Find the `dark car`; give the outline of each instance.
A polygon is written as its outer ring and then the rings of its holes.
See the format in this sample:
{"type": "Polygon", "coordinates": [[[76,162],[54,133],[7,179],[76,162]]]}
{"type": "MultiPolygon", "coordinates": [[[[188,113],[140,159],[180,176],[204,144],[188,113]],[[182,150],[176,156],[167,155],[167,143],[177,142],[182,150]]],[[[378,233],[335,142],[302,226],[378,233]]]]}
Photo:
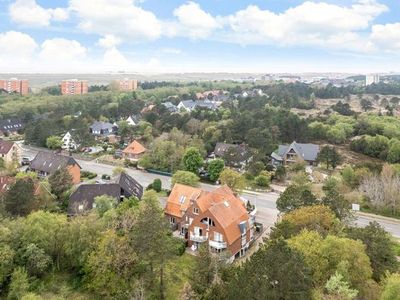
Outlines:
{"type": "Polygon", "coordinates": [[[22,157],[21,164],[23,166],[29,165],[30,163],[30,158],[28,157],[22,157]]]}

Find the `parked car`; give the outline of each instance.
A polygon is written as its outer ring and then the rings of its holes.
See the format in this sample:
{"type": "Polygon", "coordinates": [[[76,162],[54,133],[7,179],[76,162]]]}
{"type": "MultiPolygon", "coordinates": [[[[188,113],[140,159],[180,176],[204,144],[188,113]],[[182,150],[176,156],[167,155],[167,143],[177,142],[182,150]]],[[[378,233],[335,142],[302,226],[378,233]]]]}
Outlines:
{"type": "Polygon", "coordinates": [[[21,164],[23,166],[29,165],[30,163],[30,158],[28,157],[22,157],[21,164]]]}

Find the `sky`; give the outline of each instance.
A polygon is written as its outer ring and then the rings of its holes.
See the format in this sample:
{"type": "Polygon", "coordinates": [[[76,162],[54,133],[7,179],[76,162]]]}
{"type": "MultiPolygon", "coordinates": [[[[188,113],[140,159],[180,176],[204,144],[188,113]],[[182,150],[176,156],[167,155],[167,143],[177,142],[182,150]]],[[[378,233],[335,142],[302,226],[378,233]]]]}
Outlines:
{"type": "Polygon", "coordinates": [[[400,72],[400,0],[322,0],[318,1],[278,0],[195,0],[191,1],[173,0],[0,0],[0,73],[61,73],[74,72],[89,73],[119,71],[144,73],[215,72],[293,73],[316,72],[370,73],[375,72],[400,72]]]}

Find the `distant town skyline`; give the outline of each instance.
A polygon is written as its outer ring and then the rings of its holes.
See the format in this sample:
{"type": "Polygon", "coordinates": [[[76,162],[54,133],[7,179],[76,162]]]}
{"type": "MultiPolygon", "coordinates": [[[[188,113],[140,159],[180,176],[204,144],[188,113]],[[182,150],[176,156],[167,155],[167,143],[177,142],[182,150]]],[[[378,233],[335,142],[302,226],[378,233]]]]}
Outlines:
{"type": "Polygon", "coordinates": [[[291,73],[314,72],[371,73],[400,72],[400,4],[398,0],[332,0],[310,1],[288,0],[201,0],[193,1],[171,0],[161,2],[157,0],[0,0],[0,73],[88,73],[118,71],[146,73],[208,72],[291,73]]]}

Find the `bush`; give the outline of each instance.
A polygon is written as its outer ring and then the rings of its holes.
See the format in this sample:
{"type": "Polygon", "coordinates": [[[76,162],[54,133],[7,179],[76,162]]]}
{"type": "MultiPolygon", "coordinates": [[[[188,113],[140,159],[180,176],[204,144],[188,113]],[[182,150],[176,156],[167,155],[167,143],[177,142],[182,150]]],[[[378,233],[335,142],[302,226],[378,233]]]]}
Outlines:
{"type": "Polygon", "coordinates": [[[255,182],[257,186],[262,187],[268,187],[270,182],[269,178],[268,177],[263,175],[258,175],[260,176],[255,177],[255,182]]]}
{"type": "Polygon", "coordinates": [[[186,241],[182,239],[174,237],[173,239],[174,243],[174,251],[176,255],[181,256],[185,253],[186,247],[186,241]]]}
{"type": "Polygon", "coordinates": [[[111,176],[106,174],[103,174],[101,178],[103,180],[110,180],[111,178],[111,176]]]}
{"type": "Polygon", "coordinates": [[[124,166],[129,168],[129,167],[133,168],[137,168],[138,164],[138,162],[137,161],[133,161],[126,159],[125,158],[124,165],[124,166]]]}
{"type": "Polygon", "coordinates": [[[81,171],[81,177],[84,178],[93,179],[97,177],[97,174],[89,171],[81,171]]]}
{"type": "Polygon", "coordinates": [[[162,184],[161,180],[157,178],[156,180],[155,178],[152,184],[152,189],[156,191],[157,192],[161,192],[162,188],[162,184]]]}

